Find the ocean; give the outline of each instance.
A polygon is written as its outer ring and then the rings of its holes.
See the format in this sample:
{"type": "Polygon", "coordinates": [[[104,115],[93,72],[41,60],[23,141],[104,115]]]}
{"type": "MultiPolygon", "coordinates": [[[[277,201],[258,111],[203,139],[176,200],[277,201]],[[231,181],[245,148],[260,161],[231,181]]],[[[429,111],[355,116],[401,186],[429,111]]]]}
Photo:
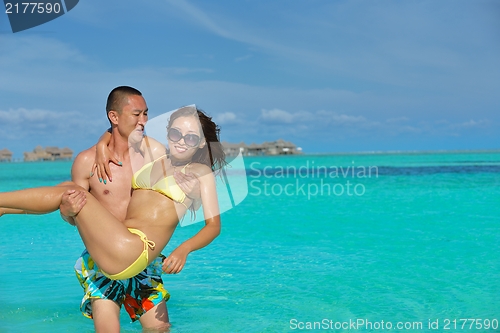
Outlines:
{"type": "MultiPolygon", "coordinates": [[[[240,204],[222,215],[222,233],[210,246],[189,255],[186,266],[180,274],[162,276],[171,296],[167,304],[172,325],[171,333],[204,332],[291,332],[296,331],[371,332],[387,331],[402,332],[500,332],[500,152],[444,152],[430,153],[305,155],[270,157],[245,157],[249,195],[240,204]]],[[[93,322],[81,315],[79,308],[82,292],[73,271],[73,266],[84,247],[75,228],[63,222],[56,213],[40,216],[4,216],[0,218],[3,235],[0,239],[0,332],[93,332],[93,322]]],[[[38,163],[0,163],[0,191],[55,184],[69,179],[71,162],[42,162],[38,163]]],[[[179,228],[163,253],[168,255],[178,244],[198,231],[202,223],[179,228]]],[[[122,332],[141,332],[140,323],[132,323],[122,309],[122,332]]]]}

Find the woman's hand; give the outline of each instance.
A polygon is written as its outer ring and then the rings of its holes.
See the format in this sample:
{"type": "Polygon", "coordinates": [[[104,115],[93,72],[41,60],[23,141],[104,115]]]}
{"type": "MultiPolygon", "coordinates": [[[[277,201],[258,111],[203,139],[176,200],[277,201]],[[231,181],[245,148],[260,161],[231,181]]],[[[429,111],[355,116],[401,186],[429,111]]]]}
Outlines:
{"type": "Polygon", "coordinates": [[[169,274],[176,274],[180,272],[183,268],[185,264],[187,257],[190,252],[181,245],[177,248],[164,260],[162,268],[164,273],[169,274]]]}
{"type": "Polygon", "coordinates": [[[122,167],[122,163],[115,158],[110,150],[106,144],[100,143],[96,145],[96,156],[95,161],[92,167],[91,176],[96,175],[99,179],[100,182],[104,182],[106,185],[107,180],[112,181],[112,175],[111,171],[109,167],[109,163],[111,162],[122,167]]]}
{"type": "MultiPolygon", "coordinates": [[[[59,208],[62,215],[68,217],[72,217],[76,216],[85,205],[86,203],[86,194],[84,191],[68,190],[64,192],[62,197],[61,204],[59,208]]],[[[68,220],[65,220],[69,223],[75,225],[68,220]]]]}
{"type": "Polygon", "coordinates": [[[186,195],[193,200],[200,200],[201,198],[200,183],[197,177],[192,173],[187,173],[185,174],[181,172],[177,171],[173,175],[175,180],[177,184],[186,195]]]}

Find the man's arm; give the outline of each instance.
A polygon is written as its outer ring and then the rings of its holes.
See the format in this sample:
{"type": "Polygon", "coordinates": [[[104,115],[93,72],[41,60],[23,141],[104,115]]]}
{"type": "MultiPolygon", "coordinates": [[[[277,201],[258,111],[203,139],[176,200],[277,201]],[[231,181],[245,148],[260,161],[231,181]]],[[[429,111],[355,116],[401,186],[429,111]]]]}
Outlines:
{"type": "Polygon", "coordinates": [[[74,161],[72,166],[71,173],[72,181],[78,185],[82,187],[88,191],[90,190],[90,185],[91,169],[95,159],[95,145],[77,155],[74,161]]]}
{"type": "MultiPolygon", "coordinates": [[[[95,146],[78,154],[73,163],[71,171],[72,181],[78,185],[82,187],[88,191],[90,188],[90,184],[89,180],[91,176],[91,172],[92,166],[94,162],[95,156],[95,146]]],[[[70,199],[66,200],[63,200],[60,206],[60,211],[62,219],[72,225],[76,225],[75,224],[74,218],[70,216],[74,210],[73,206],[74,202],[70,199]]]]}

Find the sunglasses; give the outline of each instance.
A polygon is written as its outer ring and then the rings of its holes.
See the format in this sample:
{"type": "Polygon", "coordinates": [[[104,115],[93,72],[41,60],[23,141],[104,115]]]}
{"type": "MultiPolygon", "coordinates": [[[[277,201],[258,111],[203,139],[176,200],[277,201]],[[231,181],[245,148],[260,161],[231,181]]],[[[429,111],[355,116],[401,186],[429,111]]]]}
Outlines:
{"type": "Polygon", "coordinates": [[[167,134],[168,139],[174,142],[178,142],[182,139],[184,139],[185,144],[190,147],[196,147],[198,146],[200,142],[200,138],[198,135],[194,134],[187,134],[183,136],[181,132],[178,130],[174,128],[170,128],[168,131],[168,136],[167,134]]]}

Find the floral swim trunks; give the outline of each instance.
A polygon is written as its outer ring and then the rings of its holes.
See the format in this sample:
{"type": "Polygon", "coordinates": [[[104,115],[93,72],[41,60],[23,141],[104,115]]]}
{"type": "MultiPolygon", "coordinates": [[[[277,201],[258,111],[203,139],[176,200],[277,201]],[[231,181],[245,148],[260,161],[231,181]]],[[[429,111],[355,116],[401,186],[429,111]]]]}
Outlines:
{"type": "Polygon", "coordinates": [[[80,284],[84,290],[84,296],[82,300],[80,308],[84,316],[92,319],[91,299],[108,299],[114,301],[120,306],[124,306],[132,321],[136,321],[144,314],[158,304],[163,300],[167,301],[170,297],[168,291],[164,288],[161,276],[162,272],[162,264],[165,256],[161,255],[156,258],[140,273],[134,277],[124,280],[112,280],[105,276],[95,263],[86,249],[75,263],[75,271],[80,284]]]}

